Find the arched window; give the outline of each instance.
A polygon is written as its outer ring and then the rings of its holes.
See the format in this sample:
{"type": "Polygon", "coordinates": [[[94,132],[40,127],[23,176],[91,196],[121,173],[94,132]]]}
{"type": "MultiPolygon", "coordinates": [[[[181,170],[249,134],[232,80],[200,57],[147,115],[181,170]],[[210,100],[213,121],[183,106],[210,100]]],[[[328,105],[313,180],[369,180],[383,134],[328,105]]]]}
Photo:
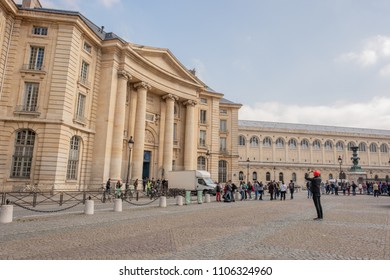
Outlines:
{"type": "Polygon", "coordinates": [[[308,140],[304,139],[301,141],[301,148],[304,149],[308,149],[309,148],[309,144],[308,140]]]}
{"type": "Polygon", "coordinates": [[[280,172],[279,175],[279,180],[280,182],[284,181],[284,177],[283,172],[280,172]]]}
{"type": "Polygon", "coordinates": [[[313,149],[316,150],[320,150],[321,148],[321,144],[319,140],[315,140],[313,143],[313,149]]]}
{"type": "Polygon", "coordinates": [[[250,146],[253,147],[258,147],[259,143],[259,139],[255,136],[253,136],[252,138],[251,136],[250,142],[250,146]]]}
{"type": "Polygon", "coordinates": [[[343,151],[344,150],[344,146],[343,142],[339,141],[336,143],[336,150],[339,151],[343,151]]]}
{"type": "Polygon", "coordinates": [[[329,150],[328,151],[333,149],[333,145],[331,141],[329,140],[327,140],[324,145],[325,150],[329,150]]]}
{"type": "Polygon", "coordinates": [[[366,152],[367,148],[366,150],[366,144],[362,142],[362,143],[359,144],[359,151],[362,152],[366,152]]]}
{"type": "Polygon", "coordinates": [[[328,178],[330,179],[328,180],[332,180],[333,178],[333,174],[330,173],[328,178]]]}
{"type": "Polygon", "coordinates": [[[279,148],[283,148],[284,146],[284,140],[282,138],[278,138],[275,143],[276,147],[279,148]]]}
{"type": "Polygon", "coordinates": [[[14,151],[12,164],[11,177],[30,178],[31,169],[33,160],[33,153],[36,135],[34,131],[27,129],[17,131],[15,140],[14,151]]]}
{"type": "Polygon", "coordinates": [[[290,139],[288,143],[289,148],[292,149],[296,149],[297,147],[297,143],[295,139],[290,139]]]}
{"type": "Polygon", "coordinates": [[[382,144],[380,147],[380,152],[383,153],[388,153],[388,146],[386,144],[382,144]]]}
{"type": "Polygon", "coordinates": [[[292,179],[290,179],[294,182],[296,182],[297,178],[297,176],[295,172],[293,172],[292,175],[292,179]]]}
{"type": "Polygon", "coordinates": [[[244,175],[243,171],[240,171],[239,174],[239,179],[240,181],[244,180],[244,175]]]}
{"type": "Polygon", "coordinates": [[[266,147],[270,147],[272,146],[272,142],[271,138],[267,137],[266,136],[263,140],[263,146],[266,147]]]}
{"type": "Polygon", "coordinates": [[[352,147],[356,146],[357,145],[353,142],[349,142],[347,146],[348,151],[352,151],[352,147]]]}
{"type": "Polygon", "coordinates": [[[369,148],[370,150],[370,152],[375,153],[377,152],[377,145],[375,143],[371,143],[369,148]]]}
{"type": "Polygon", "coordinates": [[[270,172],[266,172],[266,181],[270,181],[271,180],[271,176],[270,172]]]}
{"type": "Polygon", "coordinates": [[[246,140],[244,136],[240,135],[239,137],[239,141],[238,145],[241,146],[245,146],[246,144],[246,140]]]}
{"type": "Polygon", "coordinates": [[[253,180],[253,181],[257,181],[257,172],[253,172],[252,176],[253,180]]]}
{"type": "Polygon", "coordinates": [[[198,156],[197,165],[198,170],[206,170],[206,158],[204,156],[200,156],[199,158],[198,156]]]}
{"type": "Polygon", "coordinates": [[[80,149],[80,138],[77,136],[73,136],[70,141],[70,146],[68,162],[67,169],[67,177],[65,177],[69,180],[77,180],[78,174],[79,161],[80,149]]]}
{"type": "Polygon", "coordinates": [[[218,182],[226,182],[227,180],[227,162],[225,160],[221,160],[219,161],[218,178],[218,182]]]}

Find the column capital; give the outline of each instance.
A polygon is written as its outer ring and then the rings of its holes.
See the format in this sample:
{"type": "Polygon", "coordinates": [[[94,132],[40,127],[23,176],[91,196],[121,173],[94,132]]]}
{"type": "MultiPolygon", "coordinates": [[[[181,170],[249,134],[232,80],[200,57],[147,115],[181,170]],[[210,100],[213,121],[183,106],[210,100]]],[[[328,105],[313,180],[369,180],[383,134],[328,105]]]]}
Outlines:
{"type": "Polygon", "coordinates": [[[176,101],[180,99],[175,95],[171,94],[167,94],[163,96],[162,95],[162,99],[166,101],[167,99],[170,100],[176,101]]]}
{"type": "Polygon", "coordinates": [[[198,103],[194,100],[188,100],[184,102],[183,101],[183,105],[188,106],[194,106],[198,103]]]}
{"type": "Polygon", "coordinates": [[[151,90],[153,88],[146,82],[140,82],[135,84],[134,83],[134,88],[136,89],[143,88],[147,90],[151,90]]]}
{"type": "Polygon", "coordinates": [[[119,79],[124,79],[128,81],[132,79],[132,76],[129,74],[130,73],[124,70],[118,70],[117,74],[119,79]]]}

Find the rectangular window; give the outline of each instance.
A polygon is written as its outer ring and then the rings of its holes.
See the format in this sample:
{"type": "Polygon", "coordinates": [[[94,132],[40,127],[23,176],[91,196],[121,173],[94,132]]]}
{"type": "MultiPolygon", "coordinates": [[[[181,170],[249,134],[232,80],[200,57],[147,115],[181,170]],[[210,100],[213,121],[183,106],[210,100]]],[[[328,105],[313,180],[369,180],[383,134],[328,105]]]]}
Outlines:
{"type": "Polygon", "coordinates": [[[85,41],[83,47],[86,52],[91,53],[92,49],[91,45],[90,45],[86,42],[85,41]]]}
{"type": "Polygon", "coordinates": [[[39,84],[37,83],[31,83],[27,82],[26,84],[25,82],[25,90],[23,104],[21,110],[27,112],[33,112],[37,111],[37,104],[39,88],[39,84]]]}
{"type": "Polygon", "coordinates": [[[207,104],[207,99],[205,98],[200,98],[200,103],[203,104],[207,104]]]}
{"type": "Polygon", "coordinates": [[[227,132],[227,120],[220,120],[220,132],[227,132]]]}
{"type": "Polygon", "coordinates": [[[201,147],[205,147],[206,145],[206,131],[202,130],[200,132],[200,140],[199,144],[201,147]]]}
{"type": "Polygon", "coordinates": [[[28,68],[30,70],[43,70],[43,65],[44,53],[45,49],[42,47],[31,46],[30,51],[30,56],[28,68]]]}
{"type": "Polygon", "coordinates": [[[223,115],[227,115],[227,110],[225,109],[220,109],[220,114],[223,115]]]}
{"type": "Polygon", "coordinates": [[[202,124],[206,124],[207,118],[207,111],[205,110],[200,110],[200,123],[202,124]]]}
{"type": "Polygon", "coordinates": [[[70,145],[69,157],[68,161],[67,172],[67,179],[70,180],[77,180],[78,170],[79,157],[80,149],[80,140],[79,138],[74,136],[71,140],[70,145]]]}
{"type": "Polygon", "coordinates": [[[221,137],[220,140],[220,151],[222,152],[226,152],[226,139],[225,137],[221,137]]]}
{"type": "Polygon", "coordinates": [[[173,141],[174,145],[178,145],[177,132],[177,123],[174,123],[173,136],[173,141]]]}
{"type": "Polygon", "coordinates": [[[22,130],[17,133],[15,141],[13,160],[12,166],[11,177],[29,178],[30,176],[32,166],[33,154],[35,139],[35,132],[28,130],[22,130]]]}
{"type": "Polygon", "coordinates": [[[89,84],[88,83],[88,79],[89,65],[87,62],[83,61],[82,62],[80,77],[80,82],[84,84],[85,85],[89,84]]]}
{"type": "Polygon", "coordinates": [[[38,26],[34,26],[32,31],[33,35],[36,35],[47,36],[48,32],[48,28],[46,27],[38,26]]]}
{"type": "Polygon", "coordinates": [[[86,96],[83,94],[79,93],[77,102],[76,111],[76,120],[83,122],[85,121],[85,110],[86,96]]]}

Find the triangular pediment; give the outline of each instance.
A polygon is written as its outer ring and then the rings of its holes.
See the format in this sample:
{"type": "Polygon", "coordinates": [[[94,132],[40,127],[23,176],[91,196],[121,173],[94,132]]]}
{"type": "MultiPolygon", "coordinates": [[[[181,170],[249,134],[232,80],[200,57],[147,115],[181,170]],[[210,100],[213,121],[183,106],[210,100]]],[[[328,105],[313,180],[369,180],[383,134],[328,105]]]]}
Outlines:
{"type": "Polygon", "coordinates": [[[163,72],[169,73],[169,74],[187,82],[192,83],[198,84],[200,86],[204,86],[204,83],[201,81],[194,75],[184,67],[168,49],[155,48],[137,45],[133,45],[132,48],[135,51],[146,60],[156,68],[163,72]]]}

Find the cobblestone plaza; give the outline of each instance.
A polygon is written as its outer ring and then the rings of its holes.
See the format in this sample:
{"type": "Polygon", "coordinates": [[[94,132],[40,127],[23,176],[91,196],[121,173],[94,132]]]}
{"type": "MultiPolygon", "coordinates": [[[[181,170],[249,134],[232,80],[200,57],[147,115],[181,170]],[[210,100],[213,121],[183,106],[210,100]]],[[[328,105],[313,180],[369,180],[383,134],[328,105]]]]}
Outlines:
{"type": "Polygon", "coordinates": [[[358,260],[362,259],[383,260],[390,260],[390,197],[384,196],[377,198],[368,195],[346,196],[322,195],[324,214],[324,221],[313,221],[315,214],[313,201],[307,198],[305,191],[295,194],[294,199],[278,200],[270,201],[267,195],[263,201],[238,201],[234,203],[208,203],[198,204],[194,202],[189,205],[177,206],[173,199],[168,200],[168,208],[158,208],[158,201],[148,206],[142,207],[123,205],[123,212],[114,212],[112,203],[101,204],[95,203],[95,215],[84,215],[83,206],[55,215],[39,215],[14,207],[14,222],[0,225],[0,260],[46,259],[67,260],[103,259],[120,260],[124,259],[179,260],[206,260],[211,259],[228,260],[232,259],[299,260],[358,260]]]}

